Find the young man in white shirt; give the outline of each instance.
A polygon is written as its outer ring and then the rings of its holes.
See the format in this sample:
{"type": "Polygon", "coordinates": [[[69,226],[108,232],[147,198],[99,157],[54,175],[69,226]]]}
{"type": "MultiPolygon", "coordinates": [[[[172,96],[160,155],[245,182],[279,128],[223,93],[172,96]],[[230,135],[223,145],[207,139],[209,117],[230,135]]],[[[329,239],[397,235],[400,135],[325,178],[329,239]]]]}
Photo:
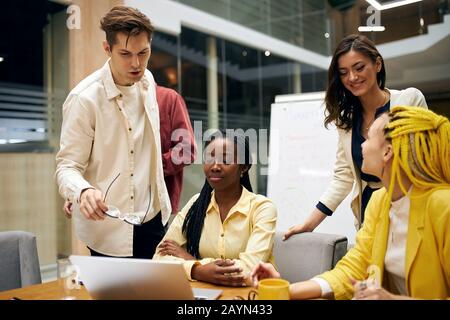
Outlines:
{"type": "Polygon", "coordinates": [[[164,235],[164,227],[171,213],[171,206],[164,180],[159,129],[159,113],[156,97],[156,87],[152,74],[146,68],[151,52],[151,40],[153,28],[149,19],[136,9],[120,6],[111,9],[101,20],[101,28],[107,33],[103,45],[109,59],[104,66],[80,82],[70,93],[63,106],[63,119],[60,148],[56,158],[57,165],[56,176],[61,196],[75,204],[73,217],[75,230],[79,239],[87,245],[93,255],[142,258],[151,258],[157,245],[164,235]]]}

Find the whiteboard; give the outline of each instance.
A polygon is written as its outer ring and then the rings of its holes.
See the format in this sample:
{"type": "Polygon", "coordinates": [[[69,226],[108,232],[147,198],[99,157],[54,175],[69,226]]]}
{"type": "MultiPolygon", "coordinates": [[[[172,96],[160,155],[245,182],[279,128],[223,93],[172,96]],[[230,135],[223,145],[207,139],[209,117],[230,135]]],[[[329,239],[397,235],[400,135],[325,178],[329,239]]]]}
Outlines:
{"type": "MultiPolygon", "coordinates": [[[[304,221],[312,211],[330,182],[332,177],[338,142],[338,134],[335,126],[324,127],[324,102],[325,92],[277,96],[271,107],[271,113],[268,180],[267,193],[268,197],[273,200],[278,209],[277,229],[284,231],[290,227],[304,221]]],[[[318,232],[343,235],[347,236],[349,243],[354,243],[356,231],[354,225],[354,217],[350,207],[351,193],[341,204],[331,217],[327,217],[314,232],[318,232]]]]}

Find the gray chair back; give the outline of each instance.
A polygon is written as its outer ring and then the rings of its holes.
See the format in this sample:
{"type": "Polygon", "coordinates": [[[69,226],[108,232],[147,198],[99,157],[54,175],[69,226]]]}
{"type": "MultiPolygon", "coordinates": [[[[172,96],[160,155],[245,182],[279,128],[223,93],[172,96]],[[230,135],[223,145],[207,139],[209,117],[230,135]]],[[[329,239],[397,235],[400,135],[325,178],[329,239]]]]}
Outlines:
{"type": "Polygon", "coordinates": [[[29,232],[19,231],[8,231],[4,232],[0,232],[0,291],[8,290],[27,286],[35,284],[41,283],[41,277],[38,256],[35,236],[29,232]]]}
{"type": "Polygon", "coordinates": [[[347,252],[347,237],[339,235],[316,233],[317,232],[296,234],[285,241],[282,241],[283,232],[277,231],[275,239],[274,252],[276,266],[282,277],[292,283],[295,282],[308,280],[315,276],[332,269],[336,264],[347,252]]]}

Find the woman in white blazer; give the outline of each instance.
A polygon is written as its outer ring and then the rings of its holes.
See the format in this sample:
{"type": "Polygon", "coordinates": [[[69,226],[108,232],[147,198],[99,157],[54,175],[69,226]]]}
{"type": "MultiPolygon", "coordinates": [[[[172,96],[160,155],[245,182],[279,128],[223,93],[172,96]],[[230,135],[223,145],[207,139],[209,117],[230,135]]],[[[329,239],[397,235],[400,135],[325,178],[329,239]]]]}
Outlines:
{"type": "Polygon", "coordinates": [[[351,206],[355,219],[355,226],[358,231],[364,220],[364,211],[372,193],[381,187],[381,183],[379,179],[361,171],[362,158],[361,145],[367,137],[368,129],[378,115],[389,110],[392,106],[402,105],[427,107],[424,96],[419,90],[414,88],[399,91],[385,88],[386,72],[383,59],[372,41],[361,35],[349,35],[342,40],[335,51],[328,72],[328,83],[325,100],[326,108],[325,126],[332,124],[337,126],[339,137],[333,179],[306,221],[290,228],[284,236],[285,240],[294,234],[305,232],[312,232],[326,217],[331,215],[339,205],[353,189],[351,206]]]}

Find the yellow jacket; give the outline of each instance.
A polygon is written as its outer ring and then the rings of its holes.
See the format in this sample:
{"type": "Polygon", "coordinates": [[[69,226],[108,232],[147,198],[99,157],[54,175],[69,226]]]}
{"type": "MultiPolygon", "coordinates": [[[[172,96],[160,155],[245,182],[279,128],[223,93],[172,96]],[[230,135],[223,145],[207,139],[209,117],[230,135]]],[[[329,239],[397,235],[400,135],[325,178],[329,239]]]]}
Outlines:
{"type": "MultiPolygon", "coordinates": [[[[411,201],[406,250],[405,277],[408,295],[415,298],[434,299],[449,299],[450,295],[450,187],[443,189],[435,190],[425,195],[425,191],[414,187],[411,192],[411,201]]],[[[373,194],[366,209],[366,217],[362,229],[357,233],[355,245],[336,266],[333,270],[326,272],[319,276],[327,281],[333,290],[336,299],[351,299],[353,295],[353,287],[349,279],[361,280],[368,278],[368,268],[374,264],[380,271],[380,279],[384,279],[384,262],[387,245],[389,226],[389,214],[381,212],[387,196],[386,188],[382,188],[373,194]]],[[[384,280],[382,286],[385,287],[384,280]]]]}

